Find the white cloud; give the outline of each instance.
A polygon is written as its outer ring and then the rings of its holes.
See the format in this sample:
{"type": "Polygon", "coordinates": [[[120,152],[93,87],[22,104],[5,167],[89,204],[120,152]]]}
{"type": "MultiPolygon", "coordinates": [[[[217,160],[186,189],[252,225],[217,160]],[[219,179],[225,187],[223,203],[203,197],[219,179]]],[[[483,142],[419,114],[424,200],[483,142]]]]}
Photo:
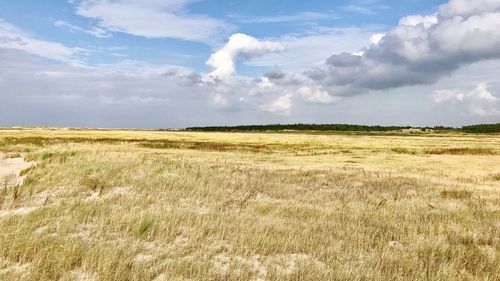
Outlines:
{"type": "Polygon", "coordinates": [[[496,0],[450,0],[448,3],[441,6],[439,12],[443,17],[451,18],[456,16],[467,17],[474,15],[485,13],[489,13],[497,11],[500,9],[500,1],[496,0]]]}
{"type": "Polygon", "coordinates": [[[432,96],[432,99],[437,103],[442,103],[452,101],[463,101],[464,95],[464,94],[459,91],[455,90],[443,89],[445,90],[436,90],[432,96]]]}
{"type": "Polygon", "coordinates": [[[386,5],[379,3],[382,1],[376,0],[354,0],[349,2],[349,4],[342,6],[342,10],[353,13],[359,14],[370,15],[377,14],[379,11],[386,10],[390,9],[390,7],[386,5]]]}
{"type": "Polygon", "coordinates": [[[297,90],[297,94],[301,96],[307,101],[313,103],[326,104],[330,104],[335,102],[339,100],[335,97],[329,94],[326,90],[322,89],[319,87],[308,87],[304,86],[297,90]]]}
{"type": "Polygon", "coordinates": [[[216,52],[212,54],[207,62],[208,65],[214,68],[214,71],[210,75],[211,77],[218,78],[226,77],[234,74],[237,60],[239,57],[243,57],[247,59],[272,52],[278,52],[283,50],[283,46],[278,43],[269,41],[262,41],[250,36],[239,33],[231,36],[227,44],[216,52]]]}
{"type": "Polygon", "coordinates": [[[378,34],[373,34],[370,38],[370,43],[373,44],[377,45],[385,36],[387,34],[383,33],[376,33],[378,34]]]}
{"type": "Polygon", "coordinates": [[[220,20],[201,15],[189,13],[187,6],[194,0],[171,0],[167,1],[155,0],[150,1],[132,0],[117,0],[113,1],[105,0],[81,0],[77,6],[77,14],[84,17],[95,19],[99,22],[99,26],[104,29],[111,32],[121,32],[148,38],[171,38],[208,43],[212,42],[230,28],[228,24],[220,20]]]}
{"type": "Polygon", "coordinates": [[[312,12],[299,12],[299,13],[283,15],[261,16],[243,17],[245,16],[231,16],[240,22],[247,23],[272,23],[293,22],[300,22],[315,21],[336,19],[340,18],[336,14],[332,13],[312,12]]]}
{"type": "Polygon", "coordinates": [[[254,88],[250,91],[250,95],[252,96],[256,96],[260,95],[273,93],[277,91],[280,91],[280,89],[272,80],[267,77],[262,77],[256,81],[254,88]]]}
{"type": "Polygon", "coordinates": [[[283,52],[266,54],[261,57],[250,59],[246,64],[262,67],[270,67],[278,65],[284,70],[288,72],[301,72],[315,65],[323,64],[325,59],[333,53],[340,52],[355,52],[368,44],[373,33],[379,31],[381,27],[368,26],[360,28],[319,28],[303,33],[287,35],[277,38],[273,40],[283,45],[285,50],[283,52]]]}
{"type": "MultiPolygon", "coordinates": [[[[327,106],[317,106],[317,102],[307,101],[295,91],[305,85],[312,88],[321,87],[298,75],[283,73],[276,69],[264,75],[269,91],[253,97],[250,93],[261,80],[234,76],[218,84],[201,83],[201,75],[182,68],[169,69],[165,66],[126,61],[117,64],[90,68],[76,68],[62,64],[52,64],[42,60],[30,60],[30,56],[24,52],[0,48],[0,99],[0,122],[2,126],[21,125],[98,126],[156,128],[200,125],[269,123],[326,122],[385,124],[403,123],[413,125],[451,125],[460,126],[466,123],[498,122],[498,115],[492,115],[500,107],[487,100],[482,103],[491,106],[476,108],[476,114],[470,114],[468,104],[456,102],[437,104],[421,93],[434,91],[434,87],[426,86],[393,90],[378,94],[364,95],[342,99],[341,103],[332,103],[327,106]],[[260,111],[271,113],[264,115],[260,111]]],[[[487,62],[465,68],[439,84],[437,89],[460,88],[467,89],[473,81],[488,81],[490,92],[500,90],[496,73],[500,70],[500,61],[494,64],[487,62]]]]}
{"type": "Polygon", "coordinates": [[[59,20],[58,20],[53,23],[57,27],[62,27],[66,28],[71,31],[76,32],[81,32],[89,34],[98,38],[107,38],[111,37],[111,35],[107,30],[97,27],[93,27],[89,29],[86,29],[69,23],[65,21],[59,20]]]}
{"type": "Polygon", "coordinates": [[[81,48],[71,48],[58,43],[35,39],[29,36],[16,27],[0,19],[0,48],[20,50],[35,55],[53,60],[67,63],[75,65],[79,65],[81,64],[76,57],[80,54],[86,51],[81,48]]]}
{"type": "Polygon", "coordinates": [[[212,97],[212,101],[214,105],[221,107],[226,106],[228,103],[228,99],[223,95],[219,93],[213,93],[212,97]]]}
{"type": "Polygon", "coordinates": [[[481,116],[500,116],[500,110],[494,108],[486,109],[478,107],[474,108],[472,108],[471,111],[473,114],[481,116]]]}
{"type": "Polygon", "coordinates": [[[274,101],[268,104],[263,105],[259,108],[262,110],[271,113],[282,114],[286,114],[284,115],[290,114],[290,111],[292,107],[292,94],[286,94],[282,96],[281,96],[274,101]]]}
{"type": "Polygon", "coordinates": [[[372,44],[356,53],[343,53],[331,56],[327,61],[325,66],[310,72],[310,77],[326,88],[336,88],[340,86],[348,86],[354,90],[351,94],[361,93],[373,90],[382,90],[406,86],[432,84],[455,71],[465,65],[481,61],[500,58],[500,0],[463,1],[453,0],[442,6],[439,13],[435,15],[425,16],[414,15],[403,18],[398,26],[389,31],[381,38],[376,38],[377,44],[372,44]],[[462,12],[462,4],[475,13],[466,17],[454,16],[462,12]],[[483,5],[489,6],[486,10],[483,5]]]}
{"type": "MultiPolygon", "coordinates": [[[[478,7],[476,15],[464,17],[447,16],[461,10],[442,7],[452,10],[429,16],[414,15],[403,18],[398,26],[388,31],[381,27],[339,28],[317,28],[305,33],[288,35],[264,41],[244,34],[236,34],[207,60],[207,64],[215,68],[208,79],[202,74],[177,66],[150,64],[132,60],[123,60],[117,63],[79,68],[63,64],[55,65],[34,59],[26,53],[72,64],[84,50],[69,48],[61,44],[34,39],[4,22],[0,22],[0,94],[3,106],[10,111],[0,112],[0,119],[10,120],[27,112],[34,112],[35,120],[42,120],[39,110],[28,110],[16,113],[11,105],[28,103],[31,108],[46,109],[47,116],[53,116],[65,106],[73,106],[67,116],[78,115],[79,120],[96,115],[102,120],[125,120],[132,126],[137,122],[148,125],[177,122],[177,126],[210,123],[251,122],[265,116],[265,122],[272,120],[324,121],[337,120],[366,120],[376,123],[380,120],[405,120],[400,115],[420,121],[431,120],[442,112],[431,112],[431,107],[454,108],[469,114],[466,120],[499,120],[499,101],[492,92],[498,91],[498,62],[487,71],[474,69],[454,80],[434,86],[424,86],[456,76],[449,75],[465,65],[500,57],[499,12],[478,7]],[[234,75],[239,58],[249,65],[270,67],[279,66],[257,78],[234,75]],[[489,87],[479,85],[475,90],[440,90],[435,92],[432,100],[420,92],[432,92],[436,89],[469,88],[469,84],[487,80],[489,87]],[[371,90],[394,89],[381,94],[371,90]],[[406,93],[413,93],[412,100],[406,98],[406,93]],[[340,53],[329,58],[325,64],[325,59],[332,53],[340,53]],[[410,84],[419,86],[396,89],[410,84]],[[485,72],[492,77],[482,79],[485,72]],[[260,114],[259,110],[273,114],[260,114]],[[342,97],[358,95],[348,99],[342,97]],[[304,74],[305,68],[311,70],[304,74]]],[[[87,16],[96,19],[102,32],[121,31],[147,37],[168,37],[199,41],[209,36],[212,26],[204,35],[185,35],[187,32],[165,30],[166,22],[160,21],[171,15],[182,18],[179,26],[183,27],[193,16],[185,10],[190,1],[179,0],[175,1],[154,0],[141,3],[137,0],[83,0],[77,4],[87,16]],[[158,18],[161,25],[149,28],[158,18]],[[141,6],[140,10],[129,11],[136,6],[141,6]]],[[[65,22],[58,22],[57,25],[77,31],[87,32],[65,22]]],[[[458,124],[454,116],[448,115],[447,124],[458,124]]],[[[53,120],[67,120],[58,115],[53,120]]]]}
{"type": "Polygon", "coordinates": [[[417,26],[421,24],[426,28],[429,28],[438,23],[438,20],[437,15],[426,16],[418,15],[412,15],[401,18],[399,22],[399,25],[413,26],[417,26]]]}
{"type": "Polygon", "coordinates": [[[453,89],[437,90],[431,97],[435,103],[441,104],[442,103],[453,103],[465,106],[470,113],[482,116],[500,116],[500,105],[498,102],[498,98],[493,95],[488,89],[488,85],[484,83],[479,83],[473,91],[465,92],[459,90],[453,89]]]}
{"type": "Polygon", "coordinates": [[[479,83],[475,89],[469,92],[464,93],[458,90],[438,90],[433,96],[435,102],[440,103],[450,101],[466,102],[468,100],[474,100],[488,102],[496,101],[499,99],[493,95],[488,89],[488,85],[484,83],[479,83]]]}
{"type": "Polygon", "coordinates": [[[162,127],[194,125],[205,122],[199,116],[211,116],[211,120],[218,120],[214,116],[217,110],[209,93],[213,90],[213,85],[199,85],[194,83],[188,71],[177,68],[167,73],[167,66],[150,66],[136,62],[126,62],[113,66],[76,67],[68,64],[55,64],[46,60],[33,59],[32,55],[23,51],[0,47],[0,76],[3,83],[0,83],[0,125],[6,126],[16,124],[31,125],[85,126],[138,127],[162,127]]]}

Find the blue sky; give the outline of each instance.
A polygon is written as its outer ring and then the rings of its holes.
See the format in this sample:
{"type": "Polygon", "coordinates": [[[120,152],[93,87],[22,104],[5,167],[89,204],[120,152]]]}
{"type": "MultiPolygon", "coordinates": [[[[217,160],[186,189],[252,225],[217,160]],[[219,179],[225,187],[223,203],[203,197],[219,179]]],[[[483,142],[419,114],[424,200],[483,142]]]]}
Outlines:
{"type": "Polygon", "coordinates": [[[495,73],[500,69],[500,0],[388,1],[379,0],[303,1],[252,0],[248,1],[182,0],[66,0],[48,1],[20,0],[14,1],[0,0],[0,126],[33,125],[154,128],[220,124],[281,123],[299,122],[432,125],[449,125],[458,126],[471,123],[500,121],[499,79],[495,73]],[[30,113],[25,112],[20,108],[31,108],[30,113]]]}
{"type": "Polygon", "coordinates": [[[14,1],[0,0],[0,17],[35,37],[64,44],[69,47],[77,47],[95,50],[84,58],[87,64],[112,63],[120,60],[125,56],[129,58],[153,63],[176,64],[194,68],[200,71],[207,71],[204,61],[212,51],[213,47],[223,43],[231,33],[241,32],[259,38],[279,37],[289,34],[304,34],[320,27],[345,27],[378,25],[380,29],[396,25],[401,17],[414,13],[432,13],[443,1],[416,1],[412,0],[400,1],[376,1],[372,0],[358,1],[291,1],[285,4],[281,1],[220,1],[196,1],[187,7],[191,13],[224,20],[230,29],[222,33],[216,42],[194,42],[172,38],[146,38],[121,32],[117,32],[103,39],[81,31],[76,31],[74,27],[90,29],[98,24],[98,20],[80,16],[75,13],[75,4],[65,0],[47,1],[21,0],[14,1]],[[103,53],[96,49],[117,48],[115,54],[103,53]],[[57,24],[63,21],[67,26],[57,24]]]}

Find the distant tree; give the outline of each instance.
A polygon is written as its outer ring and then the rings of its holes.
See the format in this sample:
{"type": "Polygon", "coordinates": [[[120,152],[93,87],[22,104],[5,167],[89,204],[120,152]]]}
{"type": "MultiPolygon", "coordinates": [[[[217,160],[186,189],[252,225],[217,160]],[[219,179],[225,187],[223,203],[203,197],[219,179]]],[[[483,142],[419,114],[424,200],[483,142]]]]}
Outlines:
{"type": "Polygon", "coordinates": [[[232,126],[221,126],[199,127],[192,127],[185,129],[189,131],[217,131],[221,132],[234,131],[282,131],[286,130],[305,131],[394,131],[406,129],[410,129],[410,126],[372,126],[360,125],[338,124],[271,124],[269,125],[254,125],[232,126]]]}
{"type": "Polygon", "coordinates": [[[418,129],[424,132],[429,131],[461,131],[469,133],[500,133],[500,123],[494,124],[485,124],[465,126],[460,129],[451,127],[440,126],[419,128],[421,127],[401,126],[372,126],[362,125],[340,124],[305,124],[299,123],[297,124],[280,124],[258,125],[223,126],[193,127],[186,128],[187,131],[225,132],[243,132],[258,131],[284,131],[288,130],[299,131],[333,131],[356,132],[379,132],[400,131],[410,129],[418,129]]]}
{"type": "Polygon", "coordinates": [[[473,133],[500,133],[500,123],[495,123],[497,124],[483,124],[466,126],[462,127],[462,129],[464,132],[473,133]]]}

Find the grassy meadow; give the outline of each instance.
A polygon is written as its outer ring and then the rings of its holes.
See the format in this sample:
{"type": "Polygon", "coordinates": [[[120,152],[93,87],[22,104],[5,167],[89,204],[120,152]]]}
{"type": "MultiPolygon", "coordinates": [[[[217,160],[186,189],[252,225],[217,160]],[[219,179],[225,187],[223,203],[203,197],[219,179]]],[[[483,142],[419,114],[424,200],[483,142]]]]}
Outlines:
{"type": "Polygon", "coordinates": [[[0,280],[260,280],[500,280],[500,135],[413,133],[349,134],[319,133],[222,133],[18,128],[0,130],[0,159],[23,158],[33,166],[19,172],[25,181],[15,185],[15,175],[5,175],[0,181],[0,280]]]}

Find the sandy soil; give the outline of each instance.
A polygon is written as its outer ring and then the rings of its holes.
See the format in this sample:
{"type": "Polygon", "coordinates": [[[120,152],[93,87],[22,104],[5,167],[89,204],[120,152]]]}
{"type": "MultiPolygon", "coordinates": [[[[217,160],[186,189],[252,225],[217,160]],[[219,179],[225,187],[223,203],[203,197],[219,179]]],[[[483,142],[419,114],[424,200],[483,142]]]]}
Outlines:
{"type": "MultiPolygon", "coordinates": [[[[33,162],[25,162],[22,157],[4,159],[0,153],[0,184],[5,184],[4,180],[8,181],[8,186],[18,185],[17,186],[22,185],[24,180],[26,176],[20,176],[21,171],[32,166],[33,162]]],[[[4,217],[15,215],[24,215],[29,213],[37,209],[39,207],[21,207],[12,209],[0,210],[0,219],[4,217]]]]}
{"type": "Polygon", "coordinates": [[[2,159],[0,156],[0,179],[2,179],[7,176],[14,174],[17,178],[18,183],[23,180],[21,179],[23,178],[19,178],[19,173],[24,169],[31,167],[32,163],[28,162],[25,162],[23,158],[20,157],[18,158],[2,159]]]}

